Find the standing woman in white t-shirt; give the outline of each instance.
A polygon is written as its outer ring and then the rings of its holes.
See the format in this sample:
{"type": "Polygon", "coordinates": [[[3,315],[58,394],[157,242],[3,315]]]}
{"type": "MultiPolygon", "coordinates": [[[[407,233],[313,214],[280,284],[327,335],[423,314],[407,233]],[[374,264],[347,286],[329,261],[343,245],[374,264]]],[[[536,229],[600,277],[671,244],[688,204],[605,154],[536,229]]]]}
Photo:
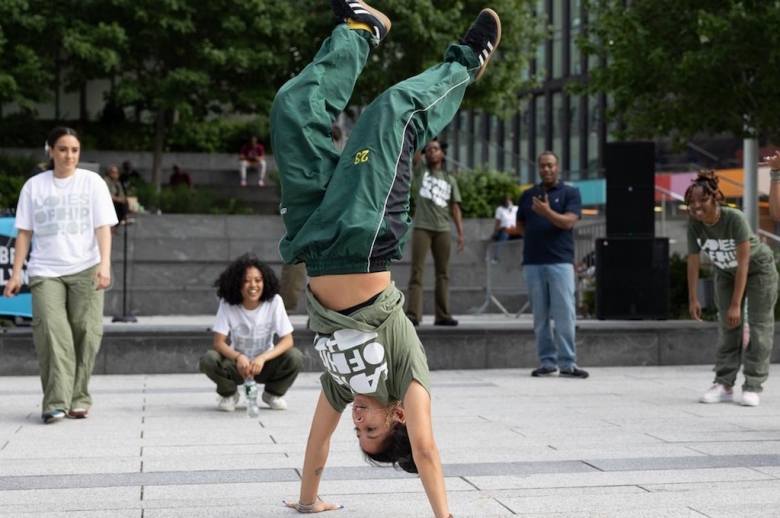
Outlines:
{"type": "Polygon", "coordinates": [[[117,224],[117,218],[107,186],[101,177],[93,172],[77,168],[80,152],[80,142],[76,132],[71,128],[59,127],[51,131],[46,145],[50,156],[49,170],[30,178],[22,188],[17,208],[15,226],[18,230],[13,271],[3,293],[10,298],[18,293],[22,285],[22,268],[32,242],[32,252],[27,268],[32,299],[33,321],[33,340],[38,358],[43,391],[42,416],[44,423],[56,422],[66,416],[75,419],[86,418],[93,402],[88,387],[96,356],[101,345],[104,290],[111,283],[111,227],[117,224]]]}
{"type": "Polygon", "coordinates": [[[252,254],[244,254],[229,265],[221,274],[215,284],[220,302],[213,329],[213,349],[201,358],[198,368],[216,384],[216,390],[220,397],[217,409],[221,411],[233,412],[239,400],[238,386],[251,378],[265,387],[261,398],[272,410],[287,410],[287,404],[283,397],[292,385],[303,366],[305,359],[302,353],[293,347],[292,326],[279,293],[280,284],[272,269],[252,254]],[[279,338],[274,344],[274,336],[279,338]]]}

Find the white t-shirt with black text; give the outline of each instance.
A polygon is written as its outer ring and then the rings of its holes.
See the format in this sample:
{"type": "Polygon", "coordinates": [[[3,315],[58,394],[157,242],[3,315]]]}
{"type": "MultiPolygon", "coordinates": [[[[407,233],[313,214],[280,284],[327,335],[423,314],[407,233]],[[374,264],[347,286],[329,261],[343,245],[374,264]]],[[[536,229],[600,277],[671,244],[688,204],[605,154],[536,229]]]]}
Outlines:
{"type": "Polygon", "coordinates": [[[260,303],[259,307],[253,310],[246,309],[242,304],[232,305],[221,299],[212,331],[229,337],[231,349],[241,352],[251,360],[274,347],[274,334],[280,338],[293,332],[293,327],[287,314],[281,297],[277,294],[271,300],[260,303]]]}
{"type": "Polygon", "coordinates": [[[118,219],[106,183],[97,173],[77,168],[72,176],[62,179],[55,178],[51,170],[41,173],[29,179],[24,185],[20,194],[15,221],[16,229],[33,231],[31,255],[28,266],[29,276],[58,277],[74,274],[99,264],[101,260],[95,230],[100,227],[117,225],[118,219]]]}

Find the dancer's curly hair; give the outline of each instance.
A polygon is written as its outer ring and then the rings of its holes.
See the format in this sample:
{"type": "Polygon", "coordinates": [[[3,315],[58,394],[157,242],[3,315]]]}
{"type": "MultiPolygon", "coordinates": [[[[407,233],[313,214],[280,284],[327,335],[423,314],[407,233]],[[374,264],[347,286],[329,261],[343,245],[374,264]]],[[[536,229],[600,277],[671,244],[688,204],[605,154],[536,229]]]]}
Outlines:
{"type": "Polygon", "coordinates": [[[692,180],[690,185],[685,192],[684,201],[686,205],[690,205],[691,198],[693,189],[696,187],[701,187],[705,195],[709,195],[713,197],[717,203],[721,205],[725,203],[725,197],[718,187],[719,181],[717,174],[714,170],[701,170],[698,173],[696,178],[692,180]]]}
{"type": "Polygon", "coordinates": [[[271,300],[275,295],[279,293],[280,283],[277,277],[271,268],[261,261],[253,254],[248,253],[241,256],[231,263],[220,275],[213,285],[217,288],[217,296],[225,300],[228,304],[235,305],[242,304],[243,300],[241,290],[246,270],[251,267],[257,268],[261,273],[263,280],[263,291],[260,298],[261,302],[271,300]]]}
{"type": "Polygon", "coordinates": [[[399,469],[409,473],[417,474],[418,470],[413,458],[412,449],[407,428],[405,423],[395,422],[385,442],[383,451],[375,453],[369,453],[363,450],[364,456],[369,463],[375,466],[382,466],[388,464],[392,465],[395,469],[399,469]]]}

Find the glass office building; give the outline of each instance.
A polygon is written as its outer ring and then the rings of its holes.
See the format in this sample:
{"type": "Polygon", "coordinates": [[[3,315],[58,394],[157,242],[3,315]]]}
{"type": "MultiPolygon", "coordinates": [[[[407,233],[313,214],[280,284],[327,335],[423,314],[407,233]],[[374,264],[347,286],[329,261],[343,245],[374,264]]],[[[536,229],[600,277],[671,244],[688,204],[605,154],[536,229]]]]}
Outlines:
{"type": "Polygon", "coordinates": [[[587,78],[588,70],[599,64],[596,58],[585,59],[576,44],[576,38],[584,28],[586,13],[582,0],[539,0],[538,8],[540,13],[545,13],[552,30],[551,37],[538,47],[530,72],[544,74],[541,88],[528,93],[531,97],[513,117],[503,120],[491,114],[475,111],[461,111],[441,136],[449,145],[448,156],[456,165],[465,169],[480,167],[515,172],[521,184],[536,182],[535,158],[543,151],[552,150],[560,157],[561,178],[568,181],[602,178],[601,159],[607,131],[601,115],[605,101],[603,96],[571,96],[563,89],[569,80],[587,78]]]}

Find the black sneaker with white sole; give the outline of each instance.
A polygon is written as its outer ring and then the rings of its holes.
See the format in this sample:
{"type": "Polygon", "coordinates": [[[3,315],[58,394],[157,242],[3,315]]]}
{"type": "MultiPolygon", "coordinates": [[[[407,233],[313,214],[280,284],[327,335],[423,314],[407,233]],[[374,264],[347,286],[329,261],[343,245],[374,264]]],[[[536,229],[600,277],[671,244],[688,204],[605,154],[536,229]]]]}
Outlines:
{"type": "Polygon", "coordinates": [[[361,0],[330,0],[330,4],[333,11],[337,18],[341,19],[351,27],[353,27],[355,22],[365,24],[370,27],[374,41],[377,43],[385,38],[391,27],[391,21],[387,16],[378,10],[370,6],[361,0]]]}
{"type": "Polygon", "coordinates": [[[570,368],[560,369],[560,377],[575,378],[584,379],[589,377],[589,373],[577,367],[568,367],[570,368]]]}
{"type": "Polygon", "coordinates": [[[490,8],[482,10],[462,40],[460,40],[461,44],[469,46],[474,52],[479,59],[480,67],[475,77],[474,81],[479,80],[483,73],[492,55],[498,47],[501,37],[501,23],[498,14],[490,8]]]}
{"type": "Polygon", "coordinates": [[[543,365],[535,369],[531,373],[532,377],[545,377],[558,376],[559,372],[557,367],[552,367],[543,365]]]}

